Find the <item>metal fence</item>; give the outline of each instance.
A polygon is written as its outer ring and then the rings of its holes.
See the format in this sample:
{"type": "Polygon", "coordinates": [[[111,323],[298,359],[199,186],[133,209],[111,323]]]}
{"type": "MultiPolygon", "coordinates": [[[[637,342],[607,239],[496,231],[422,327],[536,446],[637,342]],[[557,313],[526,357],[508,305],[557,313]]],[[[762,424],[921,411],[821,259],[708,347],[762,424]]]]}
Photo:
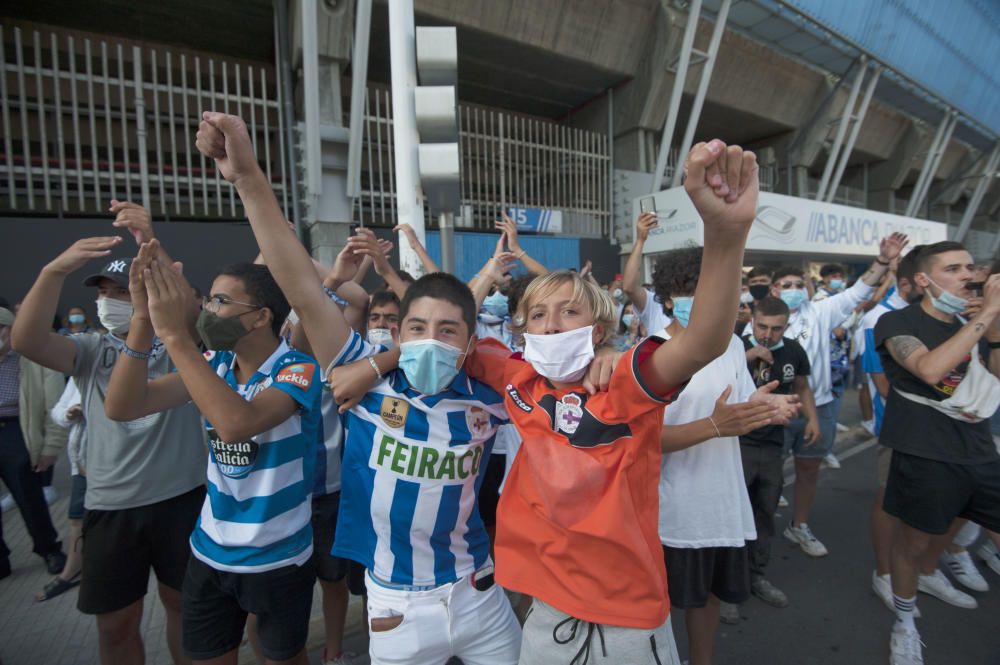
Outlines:
{"type": "Polygon", "coordinates": [[[29,32],[10,25],[0,27],[0,104],[2,108],[3,154],[0,158],[0,211],[78,215],[106,212],[110,198],[144,201],[154,214],[176,218],[241,218],[245,215],[233,188],[220,177],[214,164],[197,153],[194,142],[202,110],[214,110],[240,115],[246,120],[259,162],[287,212],[290,193],[286,184],[283,130],[274,67],[227,61],[217,58],[136,45],[110,39],[93,40],[66,34],[29,32]]]}
{"type": "MultiPolygon", "coordinates": [[[[534,207],[563,211],[563,233],[588,237],[609,237],[611,210],[609,181],[610,159],[607,135],[572,128],[545,120],[459,103],[462,213],[456,226],[474,229],[492,229],[493,223],[508,207],[534,207]]],[[[396,217],[394,192],[391,93],[386,89],[371,87],[366,98],[361,193],[355,202],[355,220],[366,225],[392,226],[396,217]]],[[[428,227],[436,226],[434,218],[425,211],[428,227]]]]}

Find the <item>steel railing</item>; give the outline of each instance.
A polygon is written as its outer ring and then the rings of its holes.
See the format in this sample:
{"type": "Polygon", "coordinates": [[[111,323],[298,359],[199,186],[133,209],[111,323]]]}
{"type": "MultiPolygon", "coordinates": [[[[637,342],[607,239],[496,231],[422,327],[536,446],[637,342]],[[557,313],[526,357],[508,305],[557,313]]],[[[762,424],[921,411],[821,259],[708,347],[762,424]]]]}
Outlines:
{"type": "Polygon", "coordinates": [[[82,215],[106,212],[110,198],[144,201],[153,213],[170,218],[244,218],[244,212],[233,189],[194,147],[195,136],[203,109],[240,114],[247,122],[257,155],[280,202],[288,209],[290,194],[286,178],[284,134],[274,67],[132,44],[122,40],[81,38],[71,34],[28,32],[10,25],[0,27],[0,110],[2,114],[3,154],[0,158],[0,212],[82,215]]]}

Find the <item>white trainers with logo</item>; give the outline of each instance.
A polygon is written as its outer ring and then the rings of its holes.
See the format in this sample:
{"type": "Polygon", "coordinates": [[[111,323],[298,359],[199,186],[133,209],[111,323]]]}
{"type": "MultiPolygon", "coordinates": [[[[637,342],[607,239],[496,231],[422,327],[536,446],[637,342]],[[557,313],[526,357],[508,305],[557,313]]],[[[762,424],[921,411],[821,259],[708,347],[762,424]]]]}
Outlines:
{"type": "Polygon", "coordinates": [[[968,551],[962,551],[954,554],[946,551],[942,553],[941,560],[954,580],[968,589],[979,592],[985,592],[989,590],[989,585],[976,566],[968,551]]]}
{"type": "Polygon", "coordinates": [[[1000,552],[992,541],[988,539],[985,543],[977,549],[977,553],[981,559],[985,562],[992,571],[1000,576],[1000,552]]]}
{"type": "Polygon", "coordinates": [[[918,581],[918,591],[926,593],[954,606],[965,609],[975,609],[979,606],[975,598],[955,588],[941,570],[937,570],[931,575],[920,575],[918,581]]]}
{"type": "Polygon", "coordinates": [[[797,527],[791,524],[786,527],[783,533],[784,537],[793,543],[798,544],[807,555],[815,557],[827,556],[828,552],[827,548],[814,536],[806,523],[803,523],[797,527]]]}
{"type": "MultiPolygon", "coordinates": [[[[891,580],[888,574],[879,576],[876,571],[872,572],[872,589],[875,594],[891,612],[895,613],[891,580]]],[[[914,618],[921,618],[921,613],[918,607],[914,606],[914,618]]]]}
{"type": "Polygon", "coordinates": [[[892,631],[890,642],[890,665],[923,665],[924,661],[922,654],[923,645],[918,632],[914,629],[907,629],[897,622],[892,631]]]}

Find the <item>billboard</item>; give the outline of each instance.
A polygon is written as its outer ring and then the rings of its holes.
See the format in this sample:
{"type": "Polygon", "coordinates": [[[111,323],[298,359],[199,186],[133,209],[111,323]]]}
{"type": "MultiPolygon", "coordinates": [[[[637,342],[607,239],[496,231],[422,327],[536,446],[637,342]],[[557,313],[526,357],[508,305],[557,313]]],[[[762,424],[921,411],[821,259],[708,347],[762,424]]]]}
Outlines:
{"type": "MultiPolygon", "coordinates": [[[[773,252],[873,256],[877,253],[880,239],[894,232],[902,232],[909,236],[911,245],[934,243],[948,239],[946,224],[864,209],[765,192],[759,194],[757,215],[748,237],[747,249],[773,252]]],[[[693,205],[682,186],[633,200],[633,218],[646,210],[656,212],[660,225],[651,231],[643,253],[652,254],[694,244],[703,245],[703,226],[693,205]]]]}

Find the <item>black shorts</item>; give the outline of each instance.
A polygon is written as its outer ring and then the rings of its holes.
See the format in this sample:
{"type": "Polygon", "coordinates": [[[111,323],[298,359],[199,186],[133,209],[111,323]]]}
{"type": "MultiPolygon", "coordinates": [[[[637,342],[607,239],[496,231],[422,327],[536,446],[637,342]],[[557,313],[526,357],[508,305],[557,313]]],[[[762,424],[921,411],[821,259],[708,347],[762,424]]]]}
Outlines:
{"type": "Polygon", "coordinates": [[[190,553],[189,539],[204,501],[206,487],[200,486],[181,495],[154,504],[121,510],[87,510],[82,523],[83,544],[82,559],[83,573],[78,599],[78,609],[85,614],[103,614],[125,608],[143,597],[147,592],[149,571],[151,566],[158,581],[173,589],[181,590],[190,553]]]}
{"type": "Polygon", "coordinates": [[[486,468],[483,473],[483,477],[478,496],[478,504],[480,516],[485,526],[490,527],[496,525],[496,515],[500,492],[500,488],[503,481],[506,468],[506,454],[492,453],[490,457],[486,468]]]}
{"type": "Polygon", "coordinates": [[[974,465],[953,464],[920,457],[892,450],[883,509],[912,528],[929,534],[940,535],[947,533],[953,521],[958,517],[967,518],[992,531],[1000,531],[1000,461],[974,465]]]}
{"type": "Polygon", "coordinates": [[[87,483],[84,475],[75,474],[71,476],[71,487],[67,515],[68,519],[75,520],[82,520],[85,512],[84,503],[87,483]]]}
{"type": "Polygon", "coordinates": [[[671,605],[680,609],[705,608],[710,593],[725,602],[735,604],[744,602],[750,596],[750,580],[748,552],[746,547],[678,548],[663,546],[671,605]]]}
{"type": "Polygon", "coordinates": [[[257,615],[257,631],[264,657],[273,660],[289,660],[303,650],[307,639],[315,579],[315,573],[312,558],[301,566],[291,565],[260,573],[235,573],[216,570],[192,555],[183,584],[183,648],[186,656],[194,660],[204,660],[221,656],[239,647],[242,641],[248,612],[257,615]]]}
{"type": "Polygon", "coordinates": [[[335,556],[331,552],[334,543],[339,506],[340,492],[315,496],[312,501],[312,514],[311,521],[313,536],[313,558],[317,578],[326,582],[338,582],[346,578],[348,589],[353,595],[360,596],[365,595],[364,566],[356,562],[335,556]]]}

